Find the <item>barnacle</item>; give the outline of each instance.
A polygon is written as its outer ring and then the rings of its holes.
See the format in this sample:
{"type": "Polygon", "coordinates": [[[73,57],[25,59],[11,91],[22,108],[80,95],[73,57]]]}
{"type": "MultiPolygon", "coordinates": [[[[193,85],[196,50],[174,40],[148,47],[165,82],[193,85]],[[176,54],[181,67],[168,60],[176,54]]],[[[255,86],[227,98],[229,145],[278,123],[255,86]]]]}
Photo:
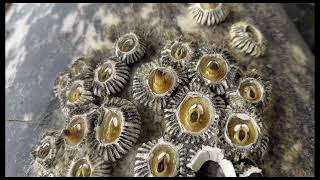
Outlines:
{"type": "Polygon", "coordinates": [[[120,61],[115,57],[110,57],[106,59],[105,59],[100,63],[99,63],[94,71],[94,77],[92,87],[93,85],[93,91],[95,95],[101,96],[114,94],[118,93],[122,90],[129,79],[129,69],[125,63],[120,61]]]}
{"type": "Polygon", "coordinates": [[[88,56],[89,57],[83,56],[81,56],[74,59],[69,66],[72,77],[73,78],[80,78],[84,79],[89,77],[92,76],[92,73],[96,65],[96,64],[93,58],[88,56]]]}
{"type": "Polygon", "coordinates": [[[140,116],[134,104],[127,100],[117,97],[113,97],[106,100],[97,111],[98,111],[99,115],[95,121],[95,129],[88,134],[88,143],[92,153],[99,154],[103,156],[106,161],[115,161],[120,158],[136,143],[138,138],[140,134],[141,125],[141,121],[140,116]]]}
{"type": "Polygon", "coordinates": [[[157,110],[159,110],[165,106],[166,102],[173,91],[178,85],[186,81],[187,78],[186,71],[182,69],[177,70],[170,66],[159,65],[161,64],[156,62],[151,62],[141,66],[135,73],[134,77],[132,90],[133,92],[133,98],[145,106],[151,107],[157,110]]]}
{"type": "Polygon", "coordinates": [[[223,99],[219,97],[214,95],[210,90],[204,87],[199,84],[194,83],[189,87],[180,87],[176,95],[170,99],[168,106],[164,109],[165,114],[166,124],[166,132],[172,137],[183,143],[192,143],[196,142],[205,141],[211,138],[216,135],[217,127],[217,121],[220,116],[221,110],[225,107],[225,103],[223,99]]]}
{"type": "Polygon", "coordinates": [[[231,47],[239,49],[240,51],[250,55],[251,56],[256,57],[263,56],[265,52],[266,48],[267,42],[263,35],[258,28],[251,24],[244,22],[238,22],[231,26],[230,32],[230,36],[231,40],[230,43],[231,47]]]}
{"type": "Polygon", "coordinates": [[[228,15],[230,11],[228,6],[226,4],[222,3],[195,3],[189,7],[191,13],[193,17],[197,22],[198,23],[202,25],[206,25],[209,26],[217,24],[225,20],[228,15]]]}
{"type": "Polygon", "coordinates": [[[183,145],[181,144],[166,140],[162,136],[160,139],[147,142],[142,144],[142,145],[138,150],[136,157],[134,171],[134,177],[140,176],[149,177],[164,177],[182,175],[184,166],[185,156],[183,145]]]}
{"type": "Polygon", "coordinates": [[[192,59],[190,63],[190,67],[188,69],[189,74],[189,78],[192,79],[192,82],[196,82],[207,85],[212,87],[217,94],[224,94],[227,89],[233,87],[238,81],[241,74],[241,70],[237,66],[235,61],[231,55],[227,51],[216,48],[211,49],[205,48],[199,48],[197,57],[192,59]]]}
{"type": "Polygon", "coordinates": [[[145,41],[140,35],[136,33],[131,32],[126,34],[125,34],[118,39],[115,46],[115,52],[118,58],[124,62],[128,64],[136,62],[143,57],[144,53],[145,55],[146,47],[145,41]]]}
{"type": "Polygon", "coordinates": [[[239,177],[259,177],[263,176],[262,171],[261,169],[257,167],[256,163],[250,159],[246,158],[241,160],[237,162],[236,161],[235,167],[236,173],[237,173],[239,177]]]}
{"type": "Polygon", "coordinates": [[[71,80],[71,75],[70,71],[66,70],[60,73],[59,74],[56,80],[55,79],[54,88],[54,93],[56,97],[61,98],[61,95],[68,85],[70,84],[71,80]]]}

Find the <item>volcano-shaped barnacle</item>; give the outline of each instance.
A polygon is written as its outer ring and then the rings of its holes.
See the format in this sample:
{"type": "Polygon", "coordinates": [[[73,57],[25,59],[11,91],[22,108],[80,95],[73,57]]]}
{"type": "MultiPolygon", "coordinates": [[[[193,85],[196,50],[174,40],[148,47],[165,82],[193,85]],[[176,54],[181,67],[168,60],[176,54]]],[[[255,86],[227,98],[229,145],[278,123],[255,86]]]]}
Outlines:
{"type": "Polygon", "coordinates": [[[141,66],[135,73],[134,77],[132,90],[133,92],[133,98],[137,101],[145,106],[150,107],[154,109],[159,111],[165,106],[166,102],[173,91],[178,85],[182,83],[187,81],[187,75],[185,70],[181,69],[177,69],[177,70],[170,66],[161,65],[157,62],[151,62],[141,66]]]}
{"type": "Polygon", "coordinates": [[[112,169],[111,164],[106,161],[104,161],[101,157],[96,154],[92,154],[82,153],[80,152],[70,160],[67,165],[67,177],[98,177],[111,176],[111,173],[112,169]]]}
{"type": "Polygon", "coordinates": [[[66,70],[64,71],[59,73],[59,74],[56,80],[55,79],[54,88],[54,92],[55,96],[59,98],[60,99],[61,97],[61,93],[62,95],[63,91],[65,91],[68,85],[70,84],[71,80],[71,75],[70,71],[66,70]]]}
{"type": "Polygon", "coordinates": [[[95,130],[88,134],[88,143],[92,153],[98,154],[103,156],[104,160],[114,162],[128,152],[129,149],[136,143],[138,138],[139,138],[141,126],[141,119],[136,107],[133,103],[125,99],[117,97],[113,97],[106,100],[97,111],[98,111],[99,115],[96,120],[96,125],[95,130]]]}
{"type": "Polygon", "coordinates": [[[161,137],[160,139],[147,142],[142,144],[142,145],[138,150],[136,157],[134,171],[134,177],[171,177],[181,175],[181,170],[186,167],[184,166],[185,159],[185,155],[183,152],[184,149],[183,144],[173,143],[172,141],[168,141],[161,137]]]}
{"type": "Polygon", "coordinates": [[[251,56],[256,57],[263,56],[265,52],[267,44],[267,41],[259,29],[253,25],[245,22],[238,22],[231,26],[230,33],[231,42],[230,40],[230,46],[239,50],[251,56]]]}
{"type": "Polygon", "coordinates": [[[128,64],[136,62],[141,59],[144,55],[146,50],[146,46],[145,41],[142,36],[136,33],[131,32],[126,34],[125,34],[119,38],[116,42],[115,47],[115,52],[118,58],[124,62],[128,64]]]}
{"type": "Polygon", "coordinates": [[[96,64],[92,57],[86,56],[81,56],[72,60],[71,64],[69,66],[70,71],[72,76],[72,78],[79,78],[84,79],[92,76],[92,73],[94,69],[96,64]]]}
{"type": "Polygon", "coordinates": [[[261,169],[257,167],[256,163],[250,159],[247,158],[237,161],[234,166],[237,174],[238,174],[239,177],[262,177],[263,175],[262,171],[261,169]]]}
{"type": "Polygon", "coordinates": [[[180,142],[187,143],[193,143],[202,141],[206,141],[211,138],[217,135],[217,122],[223,108],[225,108],[225,103],[223,99],[219,97],[214,95],[210,90],[199,84],[193,83],[190,88],[186,87],[179,87],[179,91],[177,93],[170,101],[168,105],[165,109],[166,131],[170,136],[180,142]]]}
{"type": "Polygon", "coordinates": [[[205,48],[200,48],[197,54],[197,58],[193,58],[190,62],[190,65],[188,69],[189,73],[189,78],[192,79],[192,82],[196,82],[210,86],[211,86],[216,94],[224,94],[227,89],[233,87],[238,82],[241,72],[240,68],[236,65],[236,61],[233,58],[227,51],[216,48],[211,49],[205,48]]]}
{"type": "Polygon", "coordinates": [[[217,24],[225,20],[228,15],[230,11],[229,7],[224,3],[195,3],[189,7],[189,9],[192,15],[193,19],[195,19],[198,24],[209,26],[217,24]]]}
{"type": "Polygon", "coordinates": [[[95,70],[94,69],[93,90],[94,94],[98,96],[111,95],[118,93],[122,90],[129,79],[129,69],[127,65],[123,62],[119,61],[116,57],[109,57],[98,64],[95,70]]]}

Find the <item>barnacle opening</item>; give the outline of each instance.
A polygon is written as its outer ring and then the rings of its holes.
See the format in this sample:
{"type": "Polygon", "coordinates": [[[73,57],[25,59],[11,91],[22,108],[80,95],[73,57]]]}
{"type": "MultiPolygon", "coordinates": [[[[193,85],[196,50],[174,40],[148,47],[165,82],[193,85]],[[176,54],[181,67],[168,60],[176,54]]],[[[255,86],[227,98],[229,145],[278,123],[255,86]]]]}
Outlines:
{"type": "Polygon", "coordinates": [[[171,52],[171,56],[175,58],[176,60],[180,60],[184,59],[187,55],[188,53],[188,49],[184,46],[181,44],[177,44],[173,46],[171,52]]]}
{"type": "Polygon", "coordinates": [[[88,177],[90,176],[92,171],[90,165],[86,159],[81,159],[79,160],[73,165],[72,170],[72,176],[77,177],[88,177]]]}
{"type": "Polygon", "coordinates": [[[85,65],[86,65],[84,61],[82,60],[84,59],[80,59],[76,61],[72,64],[71,68],[74,72],[76,76],[77,75],[81,74],[83,70],[85,65]]]}
{"type": "Polygon", "coordinates": [[[228,65],[226,61],[223,57],[215,57],[210,55],[206,55],[202,57],[198,66],[198,69],[201,75],[205,78],[211,81],[217,82],[224,78],[226,75],[228,71],[228,65]]]}
{"type": "Polygon", "coordinates": [[[58,85],[60,88],[61,89],[65,88],[67,84],[67,80],[65,78],[61,77],[60,77],[58,81],[58,85]]]}
{"type": "Polygon", "coordinates": [[[69,145],[75,145],[79,143],[80,143],[83,138],[85,134],[86,125],[84,119],[80,117],[75,117],[74,119],[73,117],[67,126],[64,130],[63,133],[64,133],[64,137],[66,141],[69,145]]]}
{"type": "Polygon", "coordinates": [[[233,143],[240,146],[246,146],[255,143],[256,140],[258,136],[258,132],[256,124],[253,123],[253,119],[250,117],[246,115],[232,115],[229,119],[227,123],[227,135],[231,141],[233,143]]]}
{"type": "Polygon", "coordinates": [[[123,117],[121,112],[116,110],[109,110],[109,111],[105,113],[101,126],[98,131],[99,136],[100,140],[104,143],[111,143],[115,141],[120,135],[121,133],[121,129],[123,122],[123,117]]]}
{"type": "Polygon", "coordinates": [[[175,78],[173,73],[162,68],[156,68],[158,69],[154,69],[150,74],[148,80],[148,84],[152,92],[153,92],[157,94],[162,94],[167,92],[172,89],[173,86],[175,81],[175,78]]]}
{"type": "Polygon", "coordinates": [[[50,141],[47,141],[43,143],[38,147],[37,153],[37,157],[43,159],[48,156],[49,153],[51,148],[51,144],[50,141]]]}
{"type": "Polygon", "coordinates": [[[108,80],[111,76],[113,72],[113,69],[111,64],[109,63],[105,63],[100,67],[99,68],[97,72],[98,79],[100,82],[104,82],[108,80]]]}
{"type": "Polygon", "coordinates": [[[117,45],[120,51],[124,52],[128,52],[132,50],[136,46],[137,42],[137,41],[136,37],[131,34],[127,34],[123,36],[122,37],[118,42],[117,45]]]}
{"type": "Polygon", "coordinates": [[[254,27],[251,25],[247,25],[245,29],[245,31],[251,39],[252,39],[256,42],[259,42],[259,34],[255,27],[254,27]]]}
{"type": "Polygon", "coordinates": [[[187,131],[195,132],[199,132],[207,127],[210,123],[211,115],[213,112],[210,111],[210,106],[211,104],[208,99],[205,98],[200,96],[194,96],[192,97],[188,97],[183,100],[179,106],[178,110],[178,114],[179,120],[180,122],[187,131]]]}
{"type": "Polygon", "coordinates": [[[222,3],[200,3],[201,8],[203,9],[210,10],[215,9],[222,3]]]}
{"type": "Polygon", "coordinates": [[[81,88],[82,88],[80,84],[77,84],[73,86],[70,91],[68,95],[68,100],[73,103],[80,99],[82,93],[81,92],[81,88]]]}
{"type": "Polygon", "coordinates": [[[177,163],[178,155],[178,154],[171,146],[167,145],[158,145],[151,153],[150,159],[149,162],[151,173],[155,176],[165,177],[166,176],[170,176],[175,172],[177,163]]]}
{"type": "Polygon", "coordinates": [[[263,89],[261,84],[257,81],[253,79],[246,79],[242,81],[241,80],[239,87],[239,92],[240,94],[244,99],[249,101],[252,102],[260,101],[262,97],[263,93],[263,89]]]}

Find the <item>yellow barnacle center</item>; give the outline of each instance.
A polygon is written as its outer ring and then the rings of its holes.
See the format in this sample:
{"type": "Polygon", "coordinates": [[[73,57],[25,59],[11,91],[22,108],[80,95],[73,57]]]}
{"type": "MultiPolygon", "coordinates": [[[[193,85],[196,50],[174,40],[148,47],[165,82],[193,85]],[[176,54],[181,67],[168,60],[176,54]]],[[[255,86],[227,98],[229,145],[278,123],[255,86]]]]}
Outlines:
{"type": "Polygon", "coordinates": [[[71,119],[70,123],[68,125],[64,131],[63,130],[64,136],[64,137],[66,141],[69,145],[75,145],[79,143],[80,143],[84,136],[86,126],[85,125],[85,121],[84,119],[80,117],[76,117],[76,118],[71,119]]]}
{"type": "Polygon", "coordinates": [[[228,71],[228,66],[225,60],[221,57],[215,57],[208,55],[204,55],[206,56],[202,57],[200,62],[198,66],[198,69],[201,75],[205,78],[211,81],[217,82],[224,78],[226,75],[228,71]]]}
{"type": "Polygon", "coordinates": [[[255,41],[256,42],[258,42],[259,41],[259,37],[257,31],[253,26],[249,25],[247,25],[245,30],[249,37],[255,41]]]}
{"type": "Polygon", "coordinates": [[[104,82],[110,78],[113,72],[111,65],[111,64],[106,63],[104,64],[103,64],[101,68],[98,71],[98,79],[100,82],[104,82]]]}
{"type": "Polygon", "coordinates": [[[90,165],[86,159],[82,159],[78,161],[74,164],[74,165],[72,169],[72,176],[77,177],[89,177],[91,174],[91,169],[90,165]]]}
{"type": "Polygon", "coordinates": [[[72,68],[75,74],[76,75],[77,75],[81,74],[85,65],[85,62],[84,62],[80,60],[79,60],[73,64],[71,68],[72,68]]]}
{"type": "Polygon", "coordinates": [[[49,141],[48,141],[46,142],[45,142],[41,145],[40,146],[37,151],[37,157],[42,158],[40,159],[44,159],[49,154],[51,147],[51,145],[49,141]]]}
{"type": "Polygon", "coordinates": [[[187,50],[186,48],[182,46],[177,46],[179,47],[173,48],[173,49],[171,53],[171,54],[176,60],[180,60],[186,57],[187,55],[187,50]]]}
{"type": "Polygon", "coordinates": [[[243,81],[240,83],[239,90],[240,95],[245,99],[251,102],[259,101],[262,97],[262,93],[263,93],[262,87],[257,81],[248,79],[248,80],[243,81]]]}
{"type": "Polygon", "coordinates": [[[218,7],[220,3],[200,3],[201,8],[203,9],[210,10],[214,9],[218,7]]]}
{"type": "Polygon", "coordinates": [[[134,39],[131,37],[127,37],[129,38],[124,38],[124,39],[118,42],[118,46],[121,51],[124,52],[128,52],[132,50],[135,46],[135,44],[136,44],[134,39]]]}
{"type": "Polygon", "coordinates": [[[150,161],[149,162],[150,168],[152,175],[160,177],[165,177],[172,176],[176,169],[176,166],[178,157],[178,153],[171,147],[167,145],[160,145],[154,149],[151,153],[150,161]]]}
{"type": "Polygon", "coordinates": [[[232,143],[242,146],[246,146],[251,144],[255,142],[258,135],[258,132],[256,128],[255,124],[253,124],[251,119],[241,119],[241,118],[237,116],[232,116],[227,124],[227,129],[228,135],[232,143]]]}
{"type": "Polygon", "coordinates": [[[174,76],[171,72],[163,70],[164,69],[156,69],[152,71],[149,76],[148,81],[149,86],[152,91],[157,94],[162,94],[167,92],[171,89],[174,84],[174,76]]]}
{"type": "Polygon", "coordinates": [[[178,111],[179,120],[180,122],[186,130],[193,132],[198,132],[207,127],[210,123],[211,114],[209,106],[210,106],[210,102],[205,98],[203,97],[197,96],[195,97],[190,97],[184,100],[180,105],[180,107],[178,111]]]}
{"type": "Polygon", "coordinates": [[[110,110],[105,115],[101,126],[99,131],[99,135],[103,143],[111,143],[113,142],[120,136],[123,119],[121,112],[110,110]]]}
{"type": "Polygon", "coordinates": [[[65,88],[66,84],[67,84],[67,80],[63,79],[65,78],[60,78],[59,81],[59,83],[58,83],[61,89],[65,88]]]}
{"type": "Polygon", "coordinates": [[[73,86],[70,91],[68,95],[68,100],[73,103],[79,99],[80,99],[81,95],[81,85],[78,84],[78,85],[73,86]]]}

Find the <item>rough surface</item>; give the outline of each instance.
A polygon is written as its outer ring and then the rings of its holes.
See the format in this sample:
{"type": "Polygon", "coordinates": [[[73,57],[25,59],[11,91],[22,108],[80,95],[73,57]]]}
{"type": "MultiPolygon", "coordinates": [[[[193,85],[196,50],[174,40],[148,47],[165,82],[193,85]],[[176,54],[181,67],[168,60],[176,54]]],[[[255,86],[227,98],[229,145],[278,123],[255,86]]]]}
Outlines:
{"type": "MultiPolygon", "coordinates": [[[[64,121],[58,102],[53,95],[53,84],[59,72],[66,68],[73,58],[84,53],[93,48],[103,47],[112,49],[115,31],[119,25],[123,25],[122,29],[138,25],[152,31],[151,49],[144,59],[132,67],[132,74],[139,65],[159,56],[159,51],[167,40],[171,40],[179,35],[186,34],[201,41],[205,41],[223,46],[227,45],[229,28],[233,23],[243,20],[255,23],[260,29],[268,41],[267,51],[264,57],[253,59],[236,52],[232,52],[244,70],[256,68],[262,72],[264,76],[270,78],[273,87],[272,92],[272,104],[270,108],[264,115],[264,121],[270,130],[271,141],[270,148],[263,161],[257,163],[263,170],[265,176],[314,176],[314,58],[280,5],[276,4],[232,4],[232,10],[225,22],[220,24],[216,27],[208,27],[200,26],[191,20],[187,10],[188,4],[19,4],[14,4],[6,14],[6,43],[5,57],[6,81],[6,110],[5,114],[6,126],[6,176],[27,176],[28,168],[30,161],[30,153],[41,132],[48,128],[53,129],[61,129],[64,121]]],[[[144,122],[141,137],[135,147],[114,167],[113,176],[132,176],[135,152],[142,143],[161,136],[162,118],[150,110],[138,107],[144,122]]],[[[130,86],[120,95],[131,100],[132,96],[130,86]]]]}

